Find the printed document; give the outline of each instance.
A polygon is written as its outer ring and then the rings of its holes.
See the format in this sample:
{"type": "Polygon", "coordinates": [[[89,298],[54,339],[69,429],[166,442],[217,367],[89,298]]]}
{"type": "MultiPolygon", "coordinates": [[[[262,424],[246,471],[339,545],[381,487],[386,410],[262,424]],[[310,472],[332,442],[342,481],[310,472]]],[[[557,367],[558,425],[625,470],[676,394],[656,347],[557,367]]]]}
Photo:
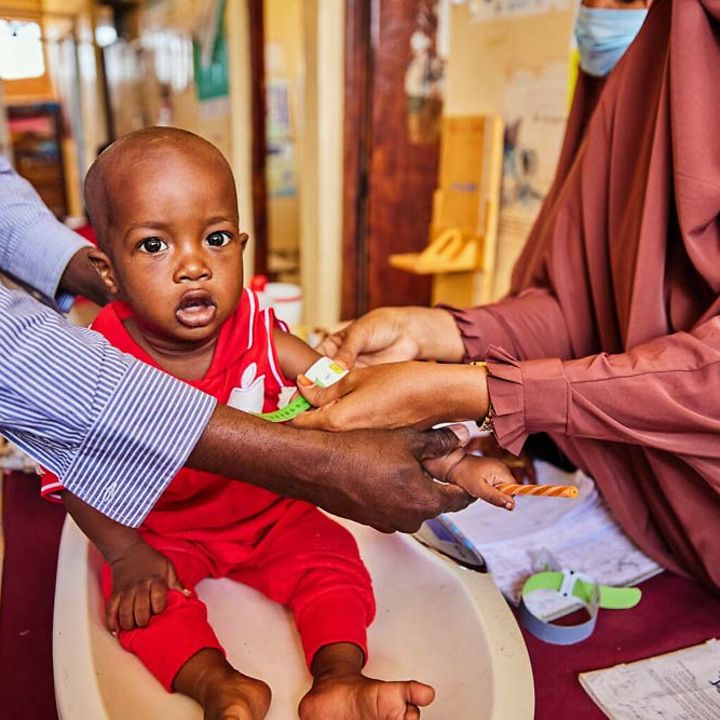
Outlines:
{"type": "Polygon", "coordinates": [[[611,720],[717,720],[720,716],[720,641],[712,639],[703,644],[630,664],[622,664],[611,668],[580,674],[579,679],[581,684],[595,702],[611,720]]]}

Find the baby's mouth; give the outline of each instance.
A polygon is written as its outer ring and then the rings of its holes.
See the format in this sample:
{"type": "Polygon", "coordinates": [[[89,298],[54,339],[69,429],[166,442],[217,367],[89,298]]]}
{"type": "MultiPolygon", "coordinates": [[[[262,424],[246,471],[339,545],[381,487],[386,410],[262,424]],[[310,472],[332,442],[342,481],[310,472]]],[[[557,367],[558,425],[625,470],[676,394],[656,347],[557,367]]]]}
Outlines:
{"type": "Polygon", "coordinates": [[[186,293],[181,299],[178,307],[176,311],[176,318],[183,325],[190,328],[204,327],[212,322],[216,313],[216,307],[211,295],[206,290],[193,290],[186,293]]]}

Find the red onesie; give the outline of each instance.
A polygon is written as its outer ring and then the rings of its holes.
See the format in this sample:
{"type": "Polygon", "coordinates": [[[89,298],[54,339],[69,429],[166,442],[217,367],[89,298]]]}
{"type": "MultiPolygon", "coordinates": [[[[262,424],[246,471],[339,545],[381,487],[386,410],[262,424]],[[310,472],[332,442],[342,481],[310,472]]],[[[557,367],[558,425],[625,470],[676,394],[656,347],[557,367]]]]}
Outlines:
{"type": "MultiPolygon", "coordinates": [[[[375,613],[371,583],[351,534],[310,504],[282,497],[261,488],[209,473],[185,468],[178,473],[139,529],[145,540],[171,560],[181,581],[193,593],[185,598],[178,590],[169,592],[166,610],[152,617],[147,627],[118,633],[122,646],[136,654],[169,691],[179,669],[197,652],[205,647],[223,650],[207,620],[206,609],[193,590],[202,578],[228,577],[250,586],[292,609],[309,666],[319,648],[338,641],[358,644],[366,652],[366,629],[375,613]]],[[[276,410],[280,390],[288,384],[280,370],[271,335],[277,323],[271,310],[260,310],[256,296],[246,289],[235,313],[221,328],[211,366],[203,378],[189,383],[223,402],[247,411],[276,410]]],[[[156,363],[131,337],[122,322],[132,314],[127,305],[116,301],[102,310],[92,326],[119,349],[157,367],[156,363]]],[[[63,486],[48,472],[43,477],[42,495],[53,495],[63,486]]],[[[112,581],[109,566],[103,566],[102,585],[106,600],[110,597],[112,581]]]]}

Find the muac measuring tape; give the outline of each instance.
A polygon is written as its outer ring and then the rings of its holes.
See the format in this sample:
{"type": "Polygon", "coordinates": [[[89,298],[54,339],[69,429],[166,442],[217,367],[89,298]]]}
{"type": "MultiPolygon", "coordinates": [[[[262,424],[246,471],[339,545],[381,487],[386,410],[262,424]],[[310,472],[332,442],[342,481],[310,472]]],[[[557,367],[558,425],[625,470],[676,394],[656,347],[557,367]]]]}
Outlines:
{"type": "MultiPolygon", "coordinates": [[[[329,357],[324,356],[319,359],[303,374],[319,387],[324,388],[334,384],[347,374],[348,370],[338,364],[329,357]]],[[[267,413],[255,413],[256,416],[269,422],[280,423],[290,421],[313,406],[303,397],[299,396],[283,408],[267,413]]]]}
{"type": "Polygon", "coordinates": [[[551,562],[547,570],[533,574],[524,583],[521,593],[519,609],[519,618],[523,625],[539,639],[550,644],[567,645],[579,642],[591,636],[595,628],[599,609],[628,609],[637,605],[642,597],[641,589],[634,587],[614,587],[598,584],[590,577],[577,571],[552,569],[553,564],[556,569],[558,564],[551,562]],[[577,600],[584,606],[588,616],[588,620],[572,625],[558,625],[541,618],[530,610],[525,600],[528,596],[538,590],[553,591],[563,596],[577,600]]]}

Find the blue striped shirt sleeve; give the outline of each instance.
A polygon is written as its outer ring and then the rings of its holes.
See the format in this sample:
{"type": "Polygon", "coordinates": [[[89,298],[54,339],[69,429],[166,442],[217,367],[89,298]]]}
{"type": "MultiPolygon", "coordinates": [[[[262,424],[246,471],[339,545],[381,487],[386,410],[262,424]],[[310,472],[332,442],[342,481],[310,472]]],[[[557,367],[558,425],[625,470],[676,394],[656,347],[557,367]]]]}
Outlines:
{"type": "Polygon", "coordinates": [[[115,521],[131,526],[139,525],[190,454],[216,406],[216,399],[117,350],[94,331],[69,325],[58,313],[39,304],[26,294],[0,287],[0,432],[57,475],[68,490],[115,521]]]}
{"type": "Polygon", "coordinates": [[[63,312],[68,311],[74,297],[66,293],[58,293],[59,282],[69,261],[78,250],[89,245],[84,239],[59,222],[44,204],[31,185],[23,178],[16,174],[6,159],[0,155],[0,258],[0,269],[35,289],[47,300],[63,312]]]}

